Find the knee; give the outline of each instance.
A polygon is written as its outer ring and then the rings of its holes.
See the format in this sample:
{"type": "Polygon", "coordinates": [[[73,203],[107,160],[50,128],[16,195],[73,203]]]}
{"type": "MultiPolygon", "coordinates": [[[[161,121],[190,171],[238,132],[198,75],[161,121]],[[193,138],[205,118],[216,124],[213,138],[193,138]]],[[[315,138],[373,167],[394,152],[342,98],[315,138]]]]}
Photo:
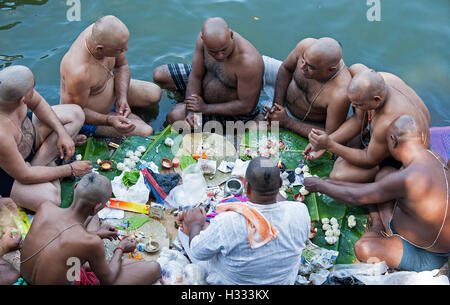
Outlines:
{"type": "Polygon", "coordinates": [[[146,125],[143,129],[142,132],[141,137],[148,137],[153,135],[154,134],[154,130],[150,125],[146,125]]]}
{"type": "Polygon", "coordinates": [[[370,239],[360,238],[354,245],[354,251],[356,256],[359,261],[363,262],[367,262],[374,258],[374,254],[375,254],[374,250],[373,243],[370,239]]]}
{"type": "Polygon", "coordinates": [[[11,266],[10,264],[5,261],[1,259],[0,260],[0,285],[11,285],[15,283],[18,279],[20,275],[18,271],[11,266]]]}
{"type": "Polygon", "coordinates": [[[154,82],[162,85],[166,84],[168,80],[169,75],[167,65],[160,65],[162,66],[158,66],[153,72],[153,78],[154,82]]]}
{"type": "Polygon", "coordinates": [[[178,112],[173,110],[169,112],[166,117],[166,121],[170,124],[173,125],[175,122],[180,121],[186,119],[178,112]]]}
{"type": "Polygon", "coordinates": [[[150,263],[146,264],[146,271],[149,277],[151,283],[153,283],[159,279],[160,279],[162,275],[161,270],[160,264],[156,262],[148,262],[150,263]]]}
{"type": "Polygon", "coordinates": [[[70,113],[71,117],[71,121],[75,123],[81,127],[84,124],[85,120],[85,114],[83,110],[80,106],[76,105],[69,105],[71,106],[70,113]]]}

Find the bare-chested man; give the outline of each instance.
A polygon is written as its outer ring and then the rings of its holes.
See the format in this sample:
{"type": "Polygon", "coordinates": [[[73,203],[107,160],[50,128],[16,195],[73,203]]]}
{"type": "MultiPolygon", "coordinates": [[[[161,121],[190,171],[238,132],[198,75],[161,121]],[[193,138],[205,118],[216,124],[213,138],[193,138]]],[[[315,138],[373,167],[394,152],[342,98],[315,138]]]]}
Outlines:
{"type": "Polygon", "coordinates": [[[331,38],[325,37],[319,39],[309,38],[303,39],[282,63],[276,60],[264,56],[265,68],[264,78],[265,92],[268,86],[274,86],[273,106],[265,106],[267,112],[265,118],[271,121],[279,121],[280,126],[293,131],[306,138],[313,128],[323,128],[328,133],[334,132],[346,119],[349,110],[350,102],[346,91],[351,80],[351,76],[342,58],[342,49],[338,42],[331,38]]]}
{"type": "Polygon", "coordinates": [[[261,55],[252,44],[236,32],[229,29],[227,23],[221,18],[209,18],[203,23],[202,30],[197,39],[192,65],[174,64],[161,66],[155,69],[153,76],[155,82],[160,84],[164,88],[174,90],[185,91],[185,103],[178,103],[167,116],[167,121],[171,124],[177,121],[187,120],[191,127],[194,127],[194,113],[203,113],[202,122],[216,121],[224,125],[226,121],[241,121],[246,122],[254,118],[259,112],[257,106],[261,90],[264,67],[261,55]]]}
{"type": "Polygon", "coordinates": [[[97,212],[104,208],[111,195],[111,183],[106,177],[93,173],[84,176],[75,186],[73,203],[69,208],[63,209],[47,203],[42,204],[36,214],[30,229],[23,243],[21,254],[21,274],[27,283],[34,284],[73,284],[73,279],[69,276],[74,274],[69,269],[76,266],[75,260],[81,267],[79,280],[75,279],[78,284],[107,284],[150,285],[160,278],[161,272],[159,264],[155,262],[122,262],[123,253],[132,252],[136,247],[136,241],[129,238],[123,238],[114,252],[109,264],[106,260],[103,238],[118,239],[118,233],[116,229],[108,225],[99,228],[97,212]],[[85,226],[90,216],[94,216],[87,226],[85,226]],[[85,265],[86,261],[89,266],[85,265]]]}
{"type": "Polygon", "coordinates": [[[114,137],[133,135],[138,136],[149,136],[153,134],[153,128],[131,112],[130,107],[144,107],[158,102],[161,97],[161,89],[154,83],[130,79],[130,69],[126,57],[127,46],[130,35],[126,25],[114,16],[106,16],[101,18],[94,24],[86,28],[78,37],[62,60],[60,68],[61,76],[61,104],[77,104],[83,108],[86,116],[86,123],[80,132],[90,136],[94,135],[114,137]]]}
{"type": "Polygon", "coordinates": [[[35,82],[32,72],[25,66],[11,66],[0,71],[0,195],[4,197],[11,197],[19,206],[35,211],[43,201],[49,201],[59,206],[60,202],[60,189],[59,178],[74,176],[81,176],[92,169],[91,161],[77,161],[68,165],[54,166],[57,158],[64,158],[67,162],[75,153],[75,142],[84,141],[86,136],[77,136],[84,121],[84,113],[78,105],[59,105],[51,107],[34,88],[35,82]]]}
{"type": "Polygon", "coordinates": [[[365,262],[385,261],[389,267],[404,270],[420,271],[437,269],[441,267],[447,262],[450,252],[450,213],[448,213],[449,189],[450,180],[448,168],[442,159],[436,154],[424,148],[423,144],[422,129],[412,117],[404,115],[393,121],[389,126],[386,135],[386,139],[389,150],[393,157],[403,163],[403,167],[400,171],[390,167],[386,167],[377,174],[376,181],[372,183],[358,183],[344,182],[331,179],[305,178],[305,186],[309,191],[325,193],[339,201],[355,205],[377,205],[377,213],[371,213],[372,223],[371,229],[356,243],[354,249],[358,260],[365,262]]]}
{"type": "Polygon", "coordinates": [[[353,78],[348,89],[348,96],[356,113],[344,123],[339,129],[329,136],[326,132],[314,129],[309,136],[311,144],[306,148],[304,153],[305,159],[310,160],[314,159],[321,155],[326,149],[339,156],[335,164],[330,177],[340,180],[355,182],[372,182],[377,172],[386,165],[392,165],[398,169],[402,165],[397,161],[393,160],[388,148],[386,133],[391,123],[401,115],[409,115],[413,117],[420,129],[423,139],[423,144],[426,149],[429,145],[430,135],[429,129],[430,117],[427,107],[416,93],[398,77],[392,74],[384,72],[376,72],[361,64],[355,64],[350,68],[353,78]],[[353,148],[345,146],[339,143],[346,143],[357,136],[362,137],[362,132],[366,127],[368,121],[370,129],[370,141],[366,149],[353,148]],[[313,157],[308,155],[313,150],[320,151],[313,157]]]}

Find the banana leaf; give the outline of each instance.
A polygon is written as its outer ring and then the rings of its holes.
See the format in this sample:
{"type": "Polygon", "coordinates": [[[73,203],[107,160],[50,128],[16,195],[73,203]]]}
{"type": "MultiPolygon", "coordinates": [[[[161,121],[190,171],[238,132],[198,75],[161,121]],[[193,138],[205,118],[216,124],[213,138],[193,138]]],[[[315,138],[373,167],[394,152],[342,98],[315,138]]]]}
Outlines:
{"type": "Polygon", "coordinates": [[[182,135],[175,133],[171,131],[172,127],[169,124],[154,140],[148,147],[146,151],[142,156],[141,160],[148,162],[154,162],[155,165],[158,166],[159,170],[162,170],[161,160],[165,158],[172,160],[180,145],[182,141],[182,135]],[[168,146],[164,143],[167,138],[171,138],[174,142],[174,146],[168,146]]]}
{"type": "MultiPolygon", "coordinates": [[[[93,167],[98,173],[105,176],[111,180],[122,173],[116,169],[117,162],[122,162],[125,157],[128,150],[136,150],[138,146],[143,146],[148,147],[153,142],[155,138],[154,136],[145,138],[141,137],[134,137],[129,137],[122,142],[118,149],[114,152],[111,158],[109,150],[105,140],[98,140],[91,137],[87,139],[86,143],[76,148],[76,154],[82,154],[82,160],[91,160],[93,167]],[[96,160],[101,159],[102,161],[109,160],[113,163],[113,168],[108,171],[104,171],[100,170],[96,160]]],[[[68,178],[60,179],[61,191],[61,207],[65,208],[70,206],[73,200],[73,189],[75,184],[79,179],[72,180],[68,178]]]]}

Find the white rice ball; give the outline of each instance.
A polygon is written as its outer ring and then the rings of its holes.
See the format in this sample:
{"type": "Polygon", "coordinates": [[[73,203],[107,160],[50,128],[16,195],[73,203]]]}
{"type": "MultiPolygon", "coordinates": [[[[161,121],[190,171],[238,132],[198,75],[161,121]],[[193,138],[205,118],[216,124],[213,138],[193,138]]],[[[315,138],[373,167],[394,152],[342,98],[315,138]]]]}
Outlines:
{"type": "Polygon", "coordinates": [[[337,219],[334,217],[333,216],[330,220],[331,225],[337,225],[338,223],[337,219]]]}
{"type": "Polygon", "coordinates": [[[331,229],[331,225],[327,223],[325,224],[323,224],[322,229],[325,231],[327,231],[331,229]]]}
{"type": "Polygon", "coordinates": [[[302,169],[298,167],[295,169],[295,174],[298,175],[300,175],[302,173],[302,169]]]}
{"type": "Polygon", "coordinates": [[[321,220],[322,224],[329,224],[330,222],[331,221],[327,218],[324,218],[321,220]]]}
{"type": "Polygon", "coordinates": [[[126,153],[126,157],[128,158],[132,158],[130,157],[134,156],[134,152],[132,151],[127,151],[126,153]]]}
{"type": "Polygon", "coordinates": [[[302,187],[299,192],[301,193],[299,194],[305,195],[303,196],[309,195],[309,191],[304,187],[302,187]]]}
{"type": "Polygon", "coordinates": [[[139,158],[143,155],[142,154],[141,152],[137,150],[137,151],[134,152],[134,156],[139,158]]]}
{"type": "Polygon", "coordinates": [[[166,144],[164,145],[170,146],[170,147],[174,145],[174,143],[173,139],[169,138],[166,138],[164,143],[166,144]]]}
{"type": "Polygon", "coordinates": [[[147,149],[143,146],[139,146],[138,148],[137,146],[137,151],[142,152],[140,153],[144,153],[146,150],[147,149]]]}
{"type": "Polygon", "coordinates": [[[309,166],[307,165],[305,165],[302,167],[302,171],[305,172],[309,172],[309,166]]]}
{"type": "Polygon", "coordinates": [[[116,167],[117,167],[117,170],[122,171],[124,171],[126,167],[125,168],[125,164],[120,162],[121,163],[118,163],[116,167]]]}

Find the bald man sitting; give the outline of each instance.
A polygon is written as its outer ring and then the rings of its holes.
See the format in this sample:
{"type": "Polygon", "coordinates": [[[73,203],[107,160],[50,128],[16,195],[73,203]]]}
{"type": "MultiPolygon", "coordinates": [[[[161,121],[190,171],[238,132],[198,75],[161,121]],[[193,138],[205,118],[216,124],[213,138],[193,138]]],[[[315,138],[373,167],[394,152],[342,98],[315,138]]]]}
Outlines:
{"type": "Polygon", "coordinates": [[[388,140],[386,136],[390,124],[401,115],[409,115],[416,121],[420,131],[424,148],[429,147],[430,135],[429,127],[430,121],[430,116],[427,108],[419,96],[405,83],[398,77],[392,74],[384,72],[376,72],[361,64],[356,64],[350,68],[353,78],[348,89],[348,96],[355,110],[354,115],[350,118],[336,131],[330,135],[323,131],[315,129],[309,134],[310,144],[305,150],[304,156],[308,161],[320,156],[326,149],[339,156],[329,177],[339,180],[355,182],[372,182],[377,172],[385,166],[391,165],[398,169],[402,166],[401,162],[394,160],[388,148],[388,140]],[[347,147],[341,143],[346,143],[357,136],[362,138],[362,132],[368,124],[370,129],[370,140],[364,149],[347,147]],[[314,150],[319,152],[312,157],[308,154],[314,150]]]}
{"type": "Polygon", "coordinates": [[[61,76],[61,104],[75,104],[81,106],[85,112],[86,122],[80,133],[90,136],[94,135],[110,137],[116,137],[132,135],[145,137],[153,134],[153,128],[131,112],[130,107],[145,107],[158,102],[161,97],[161,89],[154,83],[130,79],[130,69],[125,54],[128,49],[129,32],[126,26],[117,18],[113,16],[106,16],[101,18],[96,22],[88,27],[80,34],[62,60],[60,68],[61,76]]]}
{"type": "Polygon", "coordinates": [[[282,182],[280,176],[280,170],[275,162],[268,158],[258,157],[251,160],[246,171],[246,195],[249,201],[244,203],[225,203],[216,207],[219,215],[214,218],[208,226],[203,208],[191,209],[183,212],[178,219],[180,226],[179,237],[191,260],[203,266],[208,273],[206,280],[209,284],[220,285],[293,285],[297,276],[302,252],[309,237],[310,225],[310,218],[306,205],[298,202],[277,201],[277,195],[282,182]]]}
{"type": "Polygon", "coordinates": [[[412,117],[403,115],[389,125],[386,135],[386,139],[390,153],[397,160],[403,163],[404,167],[400,171],[390,167],[386,167],[376,175],[376,182],[364,184],[344,182],[331,179],[305,178],[305,186],[309,191],[325,193],[339,201],[355,205],[365,205],[376,206],[376,211],[371,213],[372,223],[370,230],[356,243],[354,247],[358,260],[365,262],[385,261],[389,267],[403,270],[418,271],[433,270],[442,267],[448,260],[450,252],[450,213],[448,213],[449,189],[450,180],[448,168],[440,156],[424,148],[421,128],[412,117]]]}
{"type": "Polygon", "coordinates": [[[91,161],[77,161],[67,165],[55,166],[55,160],[59,158],[67,161],[74,155],[76,142],[80,143],[85,141],[85,136],[77,136],[84,121],[84,113],[78,105],[59,105],[51,107],[34,88],[35,82],[32,72],[25,66],[10,66],[0,71],[0,195],[4,197],[10,197],[20,206],[35,211],[43,201],[51,202],[59,206],[61,200],[59,178],[83,175],[92,169],[91,161]]]}
{"type": "Polygon", "coordinates": [[[264,56],[265,69],[264,78],[264,91],[273,98],[273,102],[265,106],[267,112],[265,117],[270,121],[279,121],[280,126],[293,131],[306,138],[313,128],[323,129],[328,133],[333,133],[345,120],[349,110],[350,103],[347,93],[347,88],[351,80],[350,74],[342,58],[342,49],[338,42],[331,38],[325,37],[320,39],[306,38],[299,42],[296,47],[283,62],[264,56]],[[270,92],[274,86],[274,93],[270,92]]]}
{"type": "Polygon", "coordinates": [[[159,263],[142,261],[122,262],[122,254],[134,251],[136,247],[136,240],[129,238],[122,239],[108,263],[105,258],[105,249],[102,239],[118,239],[118,232],[114,227],[107,225],[100,228],[96,214],[104,208],[111,195],[112,190],[110,181],[106,177],[94,173],[90,173],[82,178],[75,187],[73,204],[68,208],[62,209],[47,203],[42,204],[35,216],[29,231],[23,243],[21,254],[21,274],[26,283],[38,285],[58,285],[79,284],[83,285],[106,284],[139,285],[150,285],[160,278],[161,274],[159,263]]]}
{"type": "Polygon", "coordinates": [[[236,32],[228,28],[227,23],[221,18],[209,18],[203,23],[202,30],[197,39],[192,65],[176,64],[163,65],[155,69],[153,76],[154,80],[164,88],[185,92],[185,102],[177,104],[167,116],[168,123],[172,124],[177,121],[186,121],[194,128],[194,113],[201,113],[203,124],[209,121],[216,121],[225,126],[227,121],[241,121],[246,122],[255,118],[259,111],[257,107],[261,89],[264,66],[262,58],[256,48],[248,41],[236,32]]]}

